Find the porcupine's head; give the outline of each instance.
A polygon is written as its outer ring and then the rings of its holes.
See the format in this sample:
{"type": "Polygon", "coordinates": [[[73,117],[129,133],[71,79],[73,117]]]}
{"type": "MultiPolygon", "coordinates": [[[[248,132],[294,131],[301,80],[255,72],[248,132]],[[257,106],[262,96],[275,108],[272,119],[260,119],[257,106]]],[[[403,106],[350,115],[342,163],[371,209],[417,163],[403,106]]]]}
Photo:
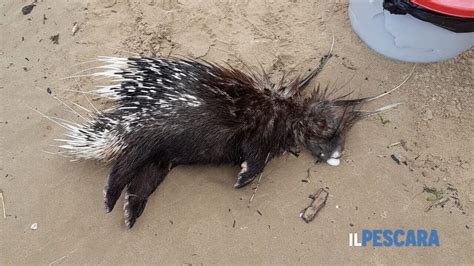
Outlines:
{"type": "Polygon", "coordinates": [[[303,142],[315,158],[319,161],[324,161],[331,165],[335,166],[339,165],[341,155],[342,157],[345,142],[346,134],[356,122],[383,111],[397,106],[400,104],[392,104],[373,111],[368,111],[360,110],[360,106],[364,103],[379,98],[392,92],[393,90],[376,96],[358,99],[345,99],[347,95],[334,99],[330,99],[326,90],[322,91],[318,88],[311,96],[305,100],[304,105],[305,110],[304,129],[302,133],[303,142]]]}
{"type": "Polygon", "coordinates": [[[355,109],[337,105],[337,101],[332,101],[326,97],[326,93],[322,93],[318,88],[305,102],[305,113],[303,137],[303,141],[307,148],[318,161],[325,161],[332,165],[338,165],[340,157],[344,148],[345,136],[347,132],[356,121],[357,117],[353,111],[355,109]]]}
{"type": "MultiPolygon", "coordinates": [[[[331,165],[335,166],[339,165],[344,148],[346,134],[356,122],[373,115],[393,108],[401,104],[399,103],[391,104],[372,111],[366,111],[360,109],[363,104],[380,98],[389,94],[398,89],[410,79],[416,67],[414,66],[408,76],[398,85],[390,90],[375,96],[356,99],[346,99],[351,93],[338,97],[330,97],[338,90],[328,91],[328,87],[322,91],[320,86],[314,90],[310,97],[305,98],[302,93],[319,71],[330,56],[326,56],[321,61],[321,65],[300,81],[299,77],[286,85],[277,86],[279,95],[289,98],[298,103],[297,105],[302,107],[302,115],[299,111],[295,122],[296,127],[293,128],[298,143],[305,146],[318,161],[324,161],[331,165]]],[[[298,152],[299,148],[294,150],[298,152]]]]}

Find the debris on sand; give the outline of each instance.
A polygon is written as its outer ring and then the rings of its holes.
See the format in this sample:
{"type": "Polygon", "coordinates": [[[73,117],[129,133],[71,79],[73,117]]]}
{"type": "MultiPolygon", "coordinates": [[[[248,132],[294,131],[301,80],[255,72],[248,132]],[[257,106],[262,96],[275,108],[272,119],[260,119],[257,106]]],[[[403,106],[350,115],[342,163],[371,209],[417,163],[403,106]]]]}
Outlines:
{"type": "Polygon", "coordinates": [[[444,206],[445,203],[449,201],[449,198],[442,198],[437,201],[427,206],[424,211],[427,212],[428,212],[434,207],[440,206],[444,206]]]}
{"type": "Polygon", "coordinates": [[[378,114],[378,116],[382,124],[383,125],[384,125],[391,122],[389,119],[384,119],[386,118],[382,117],[382,115],[378,114]]]}
{"type": "Polygon", "coordinates": [[[31,5],[27,5],[22,8],[22,10],[21,10],[23,15],[26,15],[32,12],[32,11],[35,6],[35,4],[29,4],[31,5]]]}
{"type": "Polygon", "coordinates": [[[423,191],[424,192],[431,194],[426,200],[432,202],[441,200],[443,198],[444,192],[442,189],[439,190],[433,187],[424,186],[423,191]]]}
{"type": "Polygon", "coordinates": [[[53,265],[58,264],[68,257],[71,254],[77,251],[75,250],[77,249],[75,249],[71,251],[67,254],[49,263],[48,266],[52,266],[53,265]]]}
{"type": "Polygon", "coordinates": [[[400,165],[400,164],[404,164],[407,165],[407,161],[405,157],[399,153],[393,153],[391,156],[391,157],[396,163],[400,165]]]}
{"type": "Polygon", "coordinates": [[[104,1],[104,8],[110,8],[116,5],[117,4],[117,0],[107,0],[109,1],[104,1]]]}
{"type": "MultiPolygon", "coordinates": [[[[249,207],[252,202],[258,189],[260,183],[262,178],[263,172],[262,172],[259,177],[257,181],[256,186],[251,197],[250,198],[248,204],[249,207]]],[[[270,153],[268,153],[265,161],[265,163],[266,165],[269,159],[270,153]]]]}
{"type": "Polygon", "coordinates": [[[53,44],[59,44],[59,34],[58,34],[51,36],[50,39],[53,44]]]}
{"type": "Polygon", "coordinates": [[[320,188],[313,194],[309,196],[313,201],[304,209],[300,212],[300,217],[307,223],[311,222],[315,217],[320,210],[325,206],[328,196],[328,192],[322,188],[320,188]]]}
{"type": "Polygon", "coordinates": [[[37,223],[33,223],[30,227],[31,230],[37,230],[38,228],[38,224],[37,223]]]}
{"type": "Polygon", "coordinates": [[[310,169],[312,168],[308,168],[307,170],[307,174],[306,178],[301,180],[301,182],[307,183],[311,183],[310,180],[311,176],[310,169]]]}
{"type": "Polygon", "coordinates": [[[421,117],[421,119],[424,121],[428,121],[433,119],[433,112],[430,110],[428,109],[424,111],[421,117]]]}
{"type": "MultiPolygon", "coordinates": [[[[446,189],[440,189],[433,187],[429,187],[424,184],[423,191],[418,194],[427,193],[426,201],[430,202],[426,208],[425,207],[425,212],[428,212],[434,208],[440,207],[443,208],[448,204],[453,208],[458,209],[462,214],[466,214],[465,213],[463,206],[459,198],[458,194],[458,190],[452,184],[448,183],[446,189]]],[[[449,212],[452,213],[452,211],[449,212]]]]}
{"type": "Polygon", "coordinates": [[[449,199],[448,197],[444,197],[444,192],[443,190],[439,190],[433,187],[429,187],[425,186],[424,185],[423,192],[430,194],[431,195],[425,199],[430,202],[432,202],[425,208],[424,212],[428,212],[434,207],[440,206],[444,206],[444,205],[449,199]]]}
{"type": "Polygon", "coordinates": [[[390,148],[395,146],[402,145],[402,143],[400,140],[399,142],[395,142],[388,145],[387,148],[390,148]]]}
{"type": "Polygon", "coordinates": [[[79,24],[76,22],[73,23],[72,32],[72,36],[74,36],[77,32],[79,29],[79,24]]]}
{"type": "Polygon", "coordinates": [[[0,189],[0,197],[2,205],[3,214],[3,218],[6,219],[6,213],[4,199],[3,194],[3,190],[0,189]]]}
{"type": "Polygon", "coordinates": [[[60,262],[66,258],[68,256],[64,256],[60,258],[59,258],[48,264],[48,266],[51,266],[55,264],[60,262]]]}

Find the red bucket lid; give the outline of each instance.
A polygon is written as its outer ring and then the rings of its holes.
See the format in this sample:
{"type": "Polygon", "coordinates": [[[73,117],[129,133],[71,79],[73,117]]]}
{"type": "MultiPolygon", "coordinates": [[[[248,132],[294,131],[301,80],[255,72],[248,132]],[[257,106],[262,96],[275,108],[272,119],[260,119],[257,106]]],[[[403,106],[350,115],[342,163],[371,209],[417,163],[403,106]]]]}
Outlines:
{"type": "Polygon", "coordinates": [[[452,16],[467,18],[474,18],[474,0],[411,0],[411,2],[416,4],[424,8],[440,13],[452,16]]]}

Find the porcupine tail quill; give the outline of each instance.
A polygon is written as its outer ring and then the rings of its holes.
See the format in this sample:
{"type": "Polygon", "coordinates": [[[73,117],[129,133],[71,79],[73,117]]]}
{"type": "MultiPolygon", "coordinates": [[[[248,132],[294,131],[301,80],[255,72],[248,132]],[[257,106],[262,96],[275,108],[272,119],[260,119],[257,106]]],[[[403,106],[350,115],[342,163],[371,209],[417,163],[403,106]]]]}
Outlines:
{"type": "MultiPolygon", "coordinates": [[[[127,59],[123,58],[105,57],[99,57],[98,61],[104,63],[104,65],[84,70],[80,72],[101,69],[104,71],[97,71],[91,74],[86,74],[76,75],[66,78],[73,78],[86,76],[110,78],[114,84],[107,86],[98,86],[95,90],[83,92],[86,96],[88,94],[115,101],[115,106],[102,112],[98,111],[86,97],[95,111],[91,111],[81,106],[78,106],[83,110],[87,111],[91,119],[81,117],[85,120],[82,124],[40,114],[66,129],[68,131],[64,135],[66,138],[55,140],[63,143],[59,146],[62,150],[60,154],[76,159],[88,159],[109,162],[118,156],[123,149],[127,146],[123,138],[123,132],[120,132],[120,122],[117,118],[107,113],[121,108],[121,104],[117,101],[121,99],[119,94],[121,87],[120,82],[124,80],[124,75],[128,68],[127,59]]],[[[74,110],[56,97],[54,97],[74,113],[79,114],[74,110]]]]}
{"type": "Polygon", "coordinates": [[[65,135],[67,139],[55,139],[59,141],[65,144],[58,146],[63,149],[63,153],[76,159],[87,159],[98,160],[108,162],[117,156],[126,146],[120,134],[115,129],[113,123],[109,121],[108,125],[100,118],[92,123],[76,124],[71,124],[64,122],[60,122],[68,131],[65,135]]]}

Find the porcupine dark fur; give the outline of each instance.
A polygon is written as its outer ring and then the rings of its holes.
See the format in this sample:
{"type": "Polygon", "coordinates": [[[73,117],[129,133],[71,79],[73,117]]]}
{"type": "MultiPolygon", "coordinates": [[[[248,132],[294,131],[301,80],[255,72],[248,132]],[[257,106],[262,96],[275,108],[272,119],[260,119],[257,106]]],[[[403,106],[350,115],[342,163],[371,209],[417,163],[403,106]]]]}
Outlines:
{"type": "Polygon", "coordinates": [[[229,66],[225,67],[189,59],[167,58],[125,58],[99,57],[104,64],[103,71],[93,75],[110,77],[114,84],[97,89],[94,94],[113,100],[117,106],[107,111],[99,113],[93,121],[80,125],[69,125],[70,130],[66,144],[61,146],[76,158],[95,159],[109,163],[111,168],[104,194],[106,212],[112,211],[121,193],[125,189],[125,222],[129,228],[133,226],[137,218],[142,214],[148,199],[173,167],[184,164],[236,164],[242,167],[234,187],[239,188],[249,183],[260,174],[268,161],[285,152],[298,153],[300,146],[307,147],[318,160],[338,159],[342,153],[345,134],[354,122],[375,112],[364,112],[356,110],[360,104],[376,97],[351,100],[329,99],[327,90],[316,90],[307,98],[301,93],[316,73],[312,73],[303,79],[295,79],[289,82],[271,83],[267,75],[250,71],[246,73],[229,66]]]}

